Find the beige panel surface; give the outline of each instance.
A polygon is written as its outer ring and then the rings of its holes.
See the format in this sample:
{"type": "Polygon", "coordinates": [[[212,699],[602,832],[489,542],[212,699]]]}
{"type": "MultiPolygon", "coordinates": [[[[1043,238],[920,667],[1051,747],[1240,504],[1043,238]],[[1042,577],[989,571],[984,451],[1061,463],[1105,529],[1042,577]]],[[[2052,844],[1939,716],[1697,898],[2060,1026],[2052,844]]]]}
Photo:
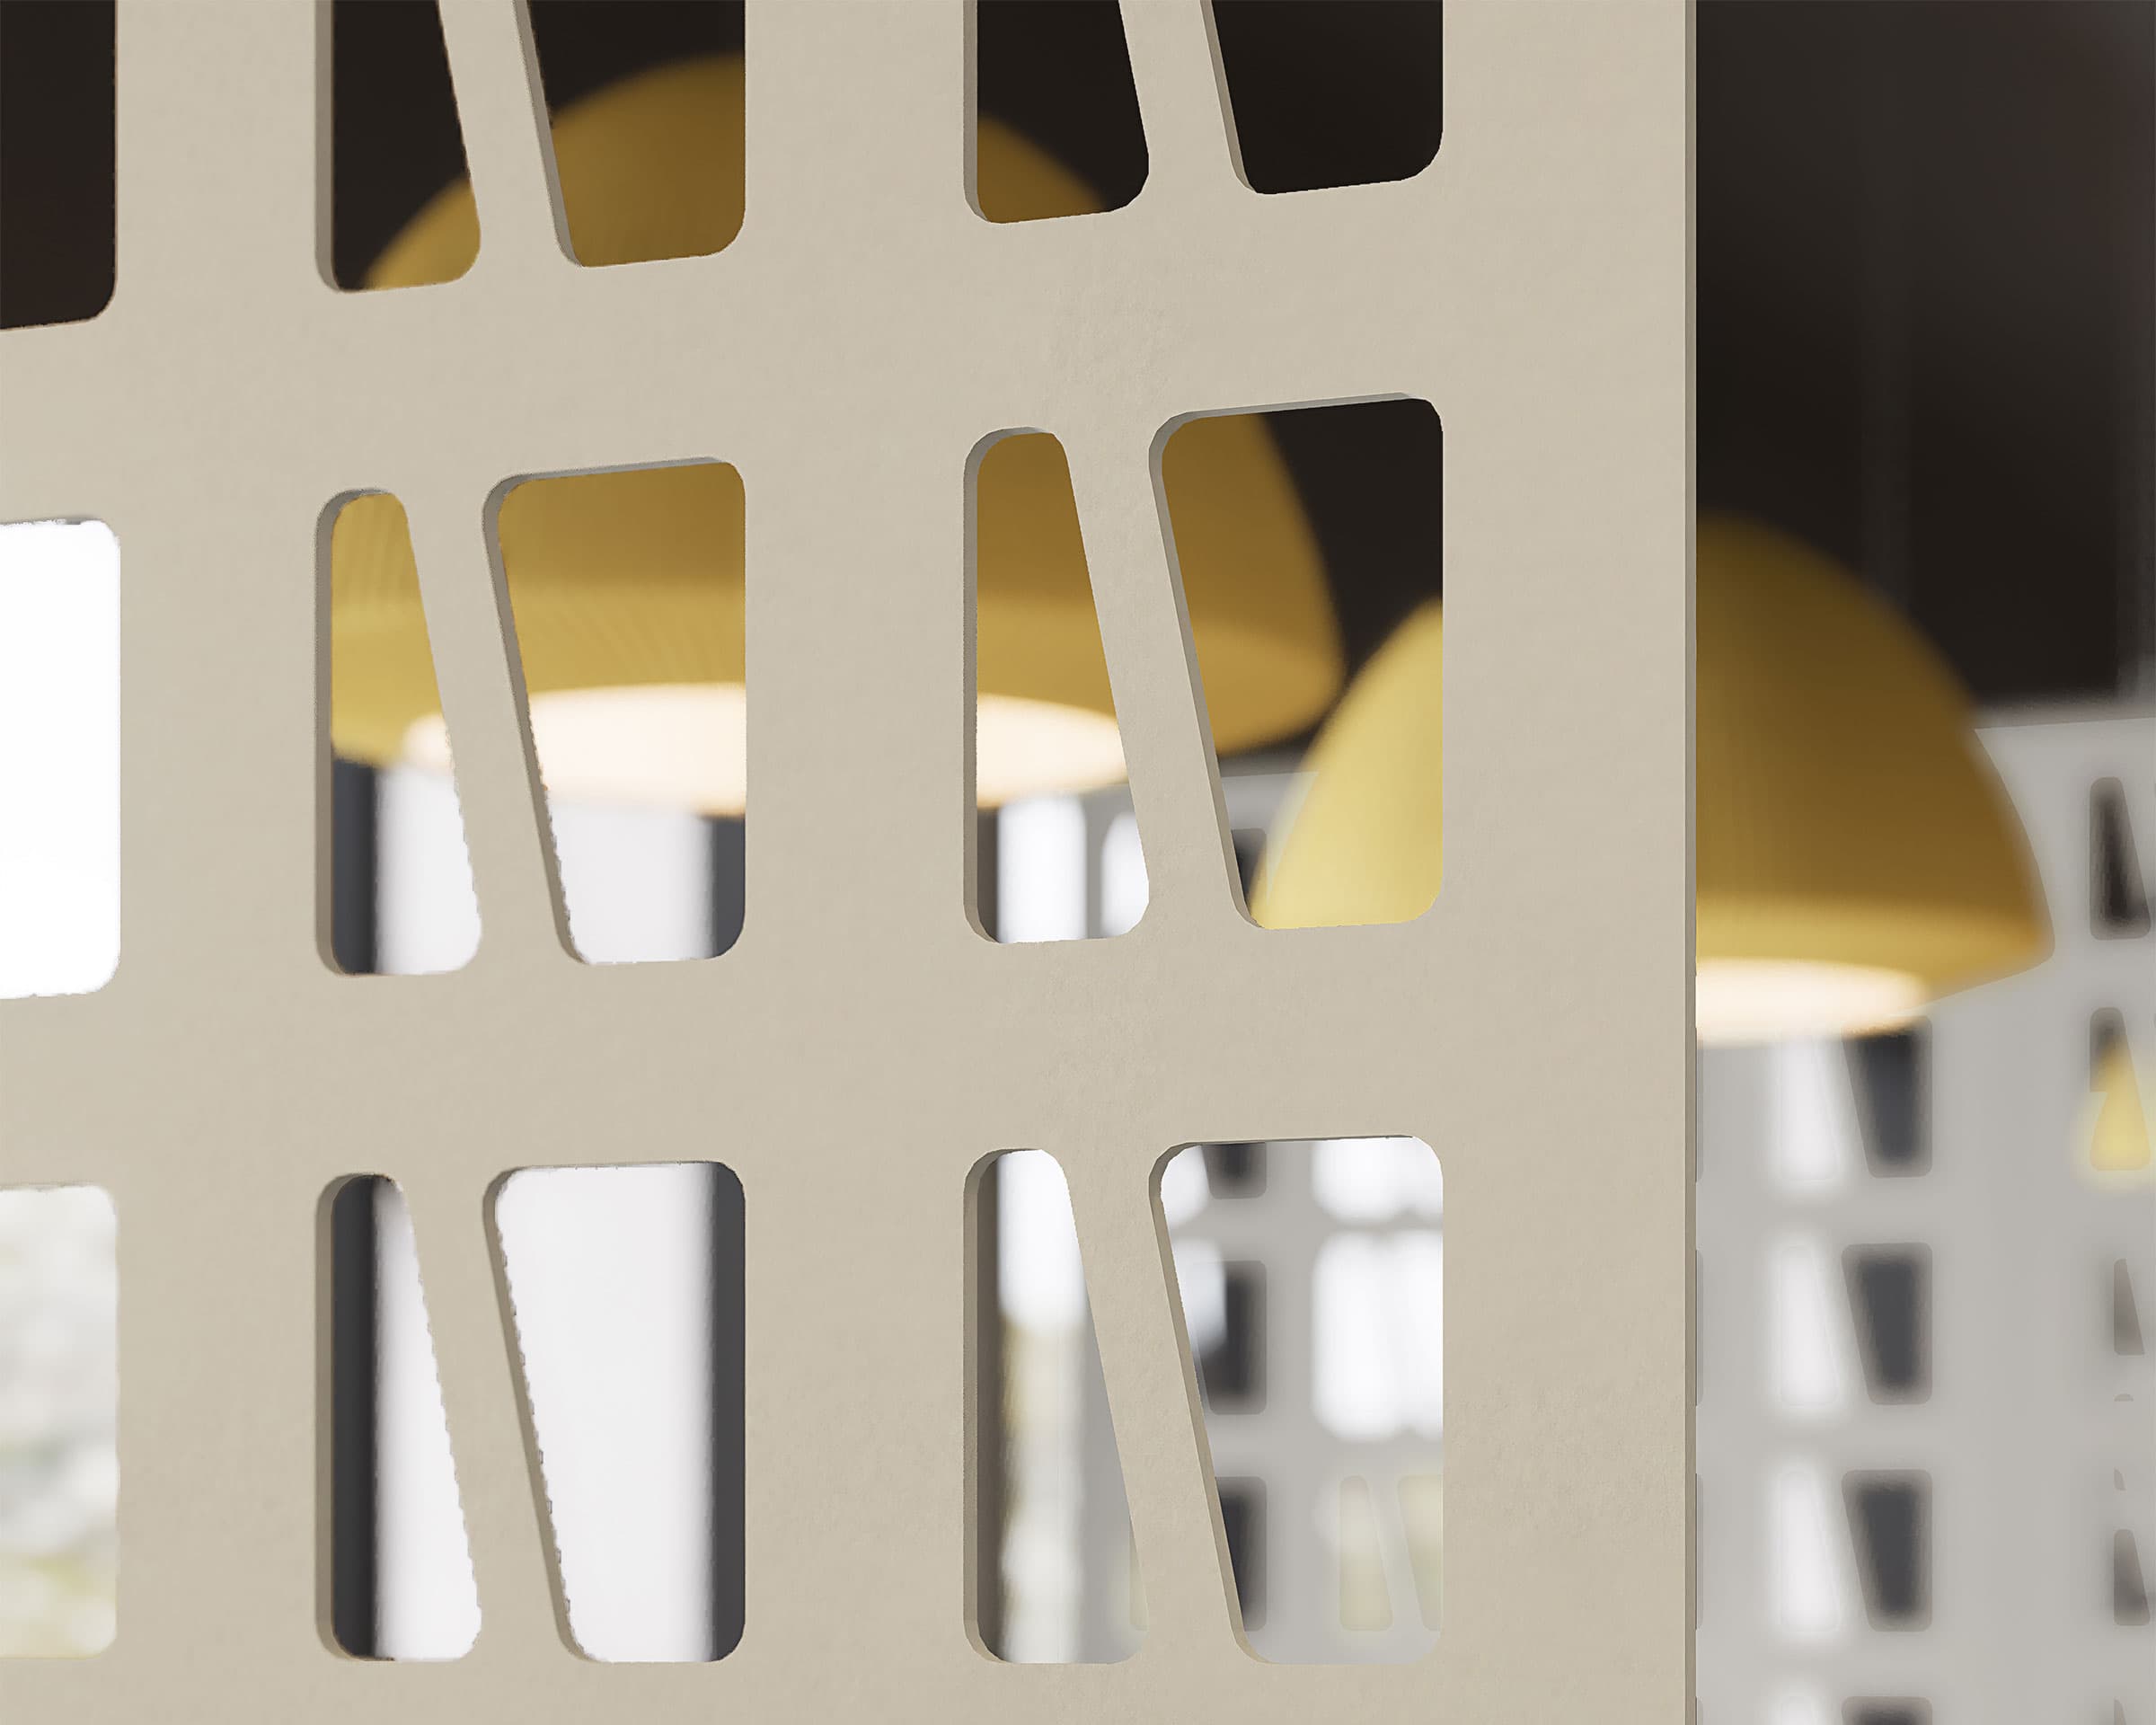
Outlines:
{"type": "Polygon", "coordinates": [[[79,1724],[601,1719],[1246,1719],[1678,1721],[1689,1696],[1688,15],[1681,3],[1448,4],[1446,141],[1433,170],[1401,184],[1260,198],[1235,178],[1198,5],[1125,6],[1153,170],[1136,202],[1102,217],[992,227],[966,204],[966,13],[960,4],[750,4],[747,226],[719,256],[582,270],[558,242],[518,12],[497,0],[443,8],[484,234],[477,267],[445,287],[343,296],[317,268],[327,10],[296,0],[120,0],[118,293],[95,322],[0,335],[0,519],[99,516],[123,545],[123,959],[100,995],[0,1004],[0,1181],[100,1181],[121,1214],[121,1590],[117,1645],[91,1662],[0,1664],[0,1720],[79,1724]],[[1441,1154],[1447,1181],[1447,1618],[1437,1653],[1412,1667],[1271,1668],[1239,1648],[1146,1180],[1161,1153],[1188,1140],[1415,1134],[1441,1154]],[[1405,927],[1260,933],[1239,915],[1148,463],[1175,415],[1392,393],[1427,396],[1446,423],[1448,858],[1440,903],[1405,927]],[[512,1166],[698,1157],[738,1170],[747,1198],[747,1623],[739,1650],[714,1667],[600,1667],[561,1639],[482,1213],[489,1183],[512,1166]],[[735,463],[747,483],[752,826],[744,937],[712,963],[586,968],[564,949],[482,524],[490,500],[521,475],[696,457],[735,463]],[[1048,1148],[1070,1173],[1151,1612],[1143,1650],[1124,1666],[1008,1667],[981,1658],[964,1632],[964,1177],[986,1151],[1048,1148]],[[1153,881],[1145,920],[1118,940],[998,948],[969,926],[965,461],[987,432],[1052,430],[1068,449],[1153,881]],[[441,1667],[348,1661],[322,1632],[317,1215],[325,1184],[354,1171],[393,1174],[413,1205],[485,1615],[474,1653],[441,1667]],[[405,500],[421,568],[486,928],[467,971],[425,978],[339,978],[324,960],[323,524],[332,499],[378,487],[405,500]]]}

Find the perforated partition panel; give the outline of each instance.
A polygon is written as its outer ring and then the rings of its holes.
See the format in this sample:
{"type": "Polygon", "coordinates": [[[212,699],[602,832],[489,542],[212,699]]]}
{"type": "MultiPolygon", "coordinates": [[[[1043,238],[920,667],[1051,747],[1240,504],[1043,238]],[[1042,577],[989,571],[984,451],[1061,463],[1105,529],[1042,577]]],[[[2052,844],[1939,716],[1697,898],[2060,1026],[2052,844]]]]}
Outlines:
{"type": "Polygon", "coordinates": [[[1444,149],[1412,181],[1266,197],[1240,182],[1199,4],[1125,8],[1152,170],[1136,201],[1106,216],[992,226],[968,204],[968,12],[958,4],[750,5],[747,221],[716,257],[586,270],[565,252],[521,10],[498,0],[450,0],[443,17],[483,233],[477,267],[446,287],[340,295],[323,277],[326,7],[253,0],[121,0],[118,40],[119,287],[96,320],[0,336],[0,520],[97,516],[122,544],[123,956],[99,994],[0,1004],[0,1182],[96,1181],[120,1216],[120,1596],[116,1644],[92,1660],[0,1663],[0,1719],[38,1722],[822,1718],[1680,1721],[1689,1703],[1688,13],[1669,3],[1447,5],[1444,149]],[[1435,1653],[1401,1668],[1272,1667],[1241,1647],[1147,1176],[1182,1142],[1416,1136],[1444,1161],[1448,1233],[1446,1620],[1435,1653]],[[1414,925],[1266,933],[1241,916],[1156,491],[1154,452],[1180,414],[1401,394],[1429,399],[1446,423],[1447,860],[1440,902],[1414,925]],[[510,1168],[707,1158],[737,1171],[747,1208],[747,1633],[715,1665],[597,1665],[566,1644],[484,1203],[510,1168]],[[753,830],[742,939],[711,963],[584,966],[566,948],[489,520],[518,477],[694,459],[733,463],[746,484],[753,830]],[[1149,1607],[1144,1647],[1121,1666],[998,1665],[968,1635],[966,1177],[982,1155],[1014,1146],[1051,1149],[1070,1176],[1149,1607]],[[999,948],[970,924],[968,452],[1017,427],[1052,429],[1068,453],[1150,870],[1148,914],[1119,940],[999,948]],[[343,1659],[327,1637],[323,1196],[353,1172],[394,1176],[413,1212],[484,1617],[473,1651],[437,1666],[343,1659]],[[435,977],[343,977],[325,962],[325,523],[338,499],[377,488],[408,509],[457,765],[484,936],[468,969],[435,977]]]}
{"type": "Polygon", "coordinates": [[[2116,787],[2133,898],[2144,898],[2156,814],[2156,718],[2125,703],[2001,718],[1980,733],[2028,835],[2053,922],[2054,951],[2030,970],[1941,1001],[1903,1051],[1799,1044],[1708,1052],[1701,1088],[1701,1696],[1703,1719],[1913,1719],[2012,1725],[2040,1719],[2136,1721],[2156,1715],[2156,1648],[2143,1567],[2156,1542],[2156,1413],[2146,1338],[2156,1267],[2156,1180],[2146,1166],[2092,1166],[2100,1084],[2118,1070],[2091,1054],[2109,1020],[2145,1075],[2156,1031],[2156,939],[2146,926],[2106,925],[2098,790],[2116,787]],[[1880,1057],[1909,1064],[1881,1084],[1880,1057]]]}

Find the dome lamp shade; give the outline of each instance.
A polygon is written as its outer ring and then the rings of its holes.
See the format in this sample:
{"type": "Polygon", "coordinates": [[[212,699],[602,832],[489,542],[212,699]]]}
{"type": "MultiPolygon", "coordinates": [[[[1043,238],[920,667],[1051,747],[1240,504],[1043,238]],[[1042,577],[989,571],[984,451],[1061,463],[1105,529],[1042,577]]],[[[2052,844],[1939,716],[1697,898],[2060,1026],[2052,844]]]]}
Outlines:
{"type": "MultiPolygon", "coordinates": [[[[513,489],[501,505],[499,531],[538,757],[554,795],[666,803],[718,816],[741,812],[745,789],[742,485],[733,468],[707,464],[579,475],[513,489]]],[[[1338,695],[1345,668],[1322,559],[1289,472],[1260,417],[1193,420],[1171,440],[1162,460],[1184,594],[1217,749],[1233,753],[1306,730],[1338,695]]],[[[1093,789],[1125,774],[1077,517],[1060,447],[1050,435],[1005,437],[984,452],[976,474],[977,796],[984,807],[1024,795],[1093,789]]],[[[743,73],[738,55],[673,64],[612,84],[565,111],[552,128],[557,171],[579,261],[596,265],[710,253],[742,226],[743,73]]],[[[411,553],[395,500],[366,495],[345,506],[331,532],[331,736],[337,753],[370,765],[447,765],[448,752],[411,553]]],[[[1016,132],[984,116],[978,123],[976,197],[984,213],[1003,221],[1086,214],[1100,207],[1089,187],[1016,132]]],[[[480,228],[468,181],[439,193],[402,232],[367,276],[368,288],[408,288],[455,280],[476,258],[480,228]]],[[[953,452],[954,498],[963,454],[953,452]]]]}
{"type": "MultiPolygon", "coordinates": [[[[1696,565],[1696,1025],[1705,1043],[1874,1031],[1910,1021],[1938,995],[2032,965],[2048,951],[2049,929],[2019,825],[1972,730],[1970,703],[1949,668],[1905,621],[1829,559],[1780,531],[1738,518],[1711,518],[1698,524],[1696,565]]],[[[1311,748],[1307,795],[1270,851],[1252,898],[1253,918],[1272,928],[1405,920],[1429,907],[1441,880],[1442,615],[1435,604],[1412,615],[1359,674],[1311,748]]]]}

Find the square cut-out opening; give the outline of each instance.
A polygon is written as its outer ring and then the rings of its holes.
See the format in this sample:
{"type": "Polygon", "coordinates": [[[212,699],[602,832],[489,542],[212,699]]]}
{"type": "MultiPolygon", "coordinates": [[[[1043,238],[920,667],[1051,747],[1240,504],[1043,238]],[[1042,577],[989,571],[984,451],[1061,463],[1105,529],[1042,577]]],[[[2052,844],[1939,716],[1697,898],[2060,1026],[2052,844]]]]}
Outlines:
{"type": "Polygon", "coordinates": [[[79,322],[97,316],[111,300],[116,279],[115,6],[112,0],[8,0],[0,6],[0,329],[79,322]]]}
{"type": "Polygon", "coordinates": [[[42,521],[0,525],[0,998],[93,992],[112,978],[119,958],[120,547],[110,528],[96,521],[42,521]]]}
{"type": "Polygon", "coordinates": [[[0,1190],[0,1658],[81,1658],[106,1650],[115,1638],[119,1558],[116,1213],[108,1191],[80,1186],[0,1190]]]}

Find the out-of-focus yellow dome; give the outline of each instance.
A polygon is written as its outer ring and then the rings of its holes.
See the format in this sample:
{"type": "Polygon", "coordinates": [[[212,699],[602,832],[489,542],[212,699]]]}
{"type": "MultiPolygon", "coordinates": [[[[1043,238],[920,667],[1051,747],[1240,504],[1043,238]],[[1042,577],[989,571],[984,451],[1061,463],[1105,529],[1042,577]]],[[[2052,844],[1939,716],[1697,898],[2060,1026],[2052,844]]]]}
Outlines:
{"type": "MultiPolygon", "coordinates": [[[[1751,522],[1704,519],[1697,531],[1696,799],[1698,1028],[1707,1041],[1860,1031],[1905,1021],[1938,995],[2034,963],[2048,948],[2048,926],[2018,821],[1971,730],[1968,700],[1942,660],[1904,620],[1829,560],[1785,535],[1751,522]]],[[[1299,812],[1272,849],[1252,904],[1255,918],[1272,927],[1404,920],[1429,907],[1442,877],[1442,620],[1435,604],[1412,616],[1356,678],[1310,752],[1311,785],[1299,812]]]]}

